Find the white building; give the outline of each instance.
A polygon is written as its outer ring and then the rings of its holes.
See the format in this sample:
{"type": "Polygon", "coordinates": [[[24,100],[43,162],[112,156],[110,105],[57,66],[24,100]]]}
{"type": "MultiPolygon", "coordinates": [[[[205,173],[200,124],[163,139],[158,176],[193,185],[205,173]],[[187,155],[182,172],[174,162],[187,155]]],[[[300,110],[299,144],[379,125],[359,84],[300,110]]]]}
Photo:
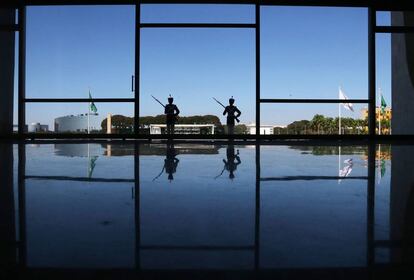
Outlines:
{"type": "MultiPolygon", "coordinates": [[[[274,134],[274,128],[286,128],[286,126],[278,125],[261,125],[260,128],[260,134],[263,135],[269,135],[274,134]]],[[[256,127],[255,123],[250,124],[246,125],[248,130],[248,133],[253,135],[256,134],[256,127]]]]}
{"type": "MultiPolygon", "coordinates": [[[[204,131],[207,131],[207,134],[214,134],[215,126],[214,124],[176,124],[175,126],[174,133],[179,134],[203,134],[200,132],[204,131]]],[[[166,129],[166,124],[151,124],[149,125],[150,129],[150,134],[164,134],[166,129]]]]}
{"type": "MultiPolygon", "coordinates": [[[[54,132],[88,132],[88,114],[81,114],[79,115],[71,115],[67,116],[59,117],[54,120],[54,132]]],[[[89,121],[90,131],[102,131],[101,125],[101,121],[97,114],[91,114],[89,121]]]]}
{"type": "Polygon", "coordinates": [[[27,130],[29,133],[44,132],[48,132],[49,130],[49,129],[48,125],[44,125],[39,123],[32,123],[28,125],[27,130]]]}

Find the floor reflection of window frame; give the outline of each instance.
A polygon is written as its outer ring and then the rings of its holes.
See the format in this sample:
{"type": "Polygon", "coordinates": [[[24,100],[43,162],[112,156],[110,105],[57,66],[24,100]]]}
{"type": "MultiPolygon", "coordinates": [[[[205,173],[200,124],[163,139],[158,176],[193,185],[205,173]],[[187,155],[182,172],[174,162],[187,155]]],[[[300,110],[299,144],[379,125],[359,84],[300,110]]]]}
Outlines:
{"type": "Polygon", "coordinates": [[[25,143],[19,143],[18,146],[18,203],[19,213],[18,217],[19,221],[19,246],[18,250],[19,256],[19,268],[27,268],[27,247],[26,224],[26,196],[25,183],[26,161],[26,150],[25,143]]]}
{"type": "MultiPolygon", "coordinates": [[[[345,177],[335,176],[296,176],[274,177],[261,177],[260,168],[260,144],[256,144],[256,200],[257,198],[256,205],[256,215],[258,215],[256,219],[257,223],[259,223],[260,215],[260,181],[283,181],[306,180],[345,180],[343,179],[352,180],[354,179],[359,180],[367,180],[367,207],[366,238],[367,242],[366,249],[366,263],[367,267],[370,272],[375,264],[375,248],[376,246],[375,237],[375,171],[376,143],[371,141],[368,145],[368,172],[367,176],[349,176],[345,177]]],[[[260,252],[260,236],[257,236],[257,252],[260,252]]],[[[257,256],[257,262],[256,266],[259,270],[260,266],[259,256],[257,256]]],[[[299,143],[299,145],[303,145],[303,143],[299,143]]],[[[259,228],[257,231],[259,235],[259,228]]],[[[344,145],[342,142],[340,145],[344,145]]],[[[260,228],[260,225],[256,226],[260,228]]]]}
{"type": "MultiPolygon", "coordinates": [[[[26,224],[27,224],[26,217],[26,179],[37,179],[59,181],[97,182],[114,183],[134,183],[134,187],[132,193],[134,199],[135,207],[134,211],[136,220],[138,216],[138,223],[134,224],[139,226],[139,214],[137,217],[137,199],[139,199],[139,181],[135,179],[139,177],[139,173],[137,173],[135,164],[139,163],[139,156],[135,152],[134,169],[134,179],[106,178],[73,177],[67,176],[58,176],[26,175],[26,143],[24,142],[18,144],[18,186],[19,232],[19,245],[18,249],[19,253],[19,266],[23,268],[27,267],[27,247],[26,224]]],[[[138,144],[135,144],[136,151],[138,151],[138,144]]],[[[138,232],[137,227],[134,231],[138,232]]],[[[87,144],[91,144],[89,141],[87,144]]],[[[140,239],[136,239],[136,241],[140,239]]]]}
{"type": "MultiPolygon", "coordinates": [[[[137,270],[142,270],[140,254],[142,250],[209,250],[207,251],[215,250],[219,251],[228,250],[254,250],[254,271],[260,270],[260,221],[261,199],[261,181],[275,180],[280,181],[303,180],[304,178],[277,177],[269,178],[261,177],[261,170],[260,143],[256,143],[255,148],[256,184],[255,182],[255,220],[254,245],[248,246],[154,246],[145,246],[141,244],[140,198],[140,169],[139,142],[135,141],[134,166],[134,180],[127,180],[134,183],[135,223],[135,265],[137,270]]],[[[370,270],[374,268],[375,262],[375,248],[383,245],[384,241],[375,241],[374,226],[374,222],[375,214],[374,210],[375,202],[375,155],[376,147],[375,143],[368,143],[368,176],[364,177],[346,177],[349,179],[367,179],[367,229],[366,233],[367,245],[367,268],[370,270]]],[[[18,143],[18,203],[19,235],[18,250],[19,254],[18,263],[20,268],[27,268],[27,247],[26,224],[26,205],[25,180],[35,177],[33,176],[26,176],[26,143],[18,143]]],[[[336,180],[340,177],[334,176],[311,176],[305,176],[306,179],[331,180],[336,180]]],[[[102,182],[103,178],[89,178],[89,180],[102,182]]],[[[47,179],[54,180],[52,176],[43,176],[47,179]]],[[[71,178],[77,180],[82,180],[86,178],[71,178]]],[[[117,182],[113,179],[107,179],[111,182],[117,182]]],[[[66,178],[58,178],[58,180],[63,180],[66,178]]],[[[35,176],[37,179],[41,176],[35,176]]],[[[122,179],[123,182],[128,179],[122,179]]],[[[71,180],[70,177],[65,179],[71,180]]]]}
{"type": "Polygon", "coordinates": [[[135,184],[136,188],[135,192],[136,218],[137,229],[136,238],[137,249],[136,258],[136,266],[138,270],[142,269],[140,261],[140,256],[141,250],[155,250],[188,251],[188,250],[197,251],[253,251],[254,255],[254,263],[253,268],[255,271],[259,269],[259,251],[260,209],[260,180],[258,180],[260,172],[260,155],[257,151],[261,151],[259,145],[256,145],[256,166],[255,202],[254,243],[253,245],[239,246],[225,246],[197,245],[185,246],[163,245],[142,245],[140,239],[141,235],[140,218],[140,194],[139,157],[139,144],[136,142],[135,147],[136,151],[135,156],[135,172],[137,180],[135,184]]]}

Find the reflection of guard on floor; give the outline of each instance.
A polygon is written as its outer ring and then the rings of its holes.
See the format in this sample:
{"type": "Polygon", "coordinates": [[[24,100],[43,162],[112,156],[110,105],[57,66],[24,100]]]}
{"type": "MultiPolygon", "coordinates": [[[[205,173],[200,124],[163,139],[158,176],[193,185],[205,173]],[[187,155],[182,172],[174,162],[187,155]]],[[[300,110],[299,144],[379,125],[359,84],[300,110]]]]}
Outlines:
{"type": "Polygon", "coordinates": [[[241,112],[234,104],[235,101],[233,97],[232,96],[229,100],[229,105],[225,107],[225,109],[223,113],[223,115],[226,115],[227,113],[227,134],[231,135],[234,134],[235,121],[236,119],[238,122],[238,118],[241,114],[241,112]]]}
{"type": "Polygon", "coordinates": [[[173,176],[174,173],[176,173],[177,168],[179,161],[180,160],[176,158],[177,153],[174,147],[174,144],[168,144],[167,147],[166,155],[166,159],[164,161],[165,172],[168,174],[168,178],[170,181],[174,179],[173,176]]]}
{"type": "Polygon", "coordinates": [[[239,155],[239,151],[238,149],[236,154],[235,151],[234,145],[228,145],[227,148],[226,152],[227,160],[223,159],[224,167],[222,171],[219,175],[214,178],[216,178],[220,177],[226,169],[229,173],[229,177],[230,179],[234,179],[235,177],[234,173],[237,169],[237,166],[242,163],[241,162],[239,155]]]}
{"type": "Polygon", "coordinates": [[[168,178],[170,181],[174,179],[173,174],[176,173],[177,168],[179,161],[180,160],[176,158],[177,154],[176,150],[173,143],[167,143],[166,156],[163,167],[161,171],[153,180],[154,181],[160,177],[164,171],[168,174],[168,178]]]}
{"type": "Polygon", "coordinates": [[[173,105],[173,97],[170,95],[168,99],[168,103],[165,107],[164,113],[166,114],[166,122],[167,130],[166,128],[167,134],[174,134],[175,123],[176,123],[178,116],[180,112],[178,108],[174,103],[173,105]]]}

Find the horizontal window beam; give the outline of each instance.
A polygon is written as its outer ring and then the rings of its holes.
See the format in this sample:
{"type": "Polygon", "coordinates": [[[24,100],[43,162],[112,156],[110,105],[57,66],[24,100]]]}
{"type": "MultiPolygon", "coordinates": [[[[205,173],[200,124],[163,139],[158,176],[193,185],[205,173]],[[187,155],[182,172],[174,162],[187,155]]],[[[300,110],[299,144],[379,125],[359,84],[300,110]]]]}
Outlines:
{"type": "Polygon", "coordinates": [[[323,180],[366,180],[369,178],[366,176],[351,176],[347,177],[341,176],[286,176],[282,177],[264,177],[260,178],[260,181],[304,181],[323,180]]]}
{"type": "Polygon", "coordinates": [[[222,0],[224,1],[216,0],[140,0],[141,4],[172,4],[176,3],[185,4],[254,4],[258,3],[262,5],[269,5],[276,6],[280,5],[299,6],[337,6],[364,7],[369,5],[373,1],[369,0],[277,0],[279,1],[271,0],[222,0]]]}
{"type": "MultiPolygon", "coordinates": [[[[29,5],[135,5],[137,2],[137,0],[23,0],[24,4],[29,5]]],[[[140,0],[139,2],[142,4],[237,4],[255,4],[258,0],[140,0]]]]}
{"type": "Polygon", "coordinates": [[[345,99],[347,100],[339,99],[260,99],[260,103],[364,103],[366,104],[370,102],[368,99],[345,99]]]}
{"type": "MultiPolygon", "coordinates": [[[[404,2],[400,1],[367,0],[277,0],[279,1],[271,0],[140,0],[140,4],[236,4],[246,4],[253,5],[257,3],[261,5],[272,6],[315,6],[338,7],[373,7],[378,11],[406,11],[413,10],[412,3],[409,1],[404,2]]],[[[41,5],[134,5],[138,2],[135,0],[23,0],[19,2],[23,5],[34,5],[32,6],[41,5]]],[[[10,7],[16,7],[17,5],[9,4],[10,7]]]]}
{"type": "Polygon", "coordinates": [[[141,5],[142,4],[237,4],[254,4],[258,1],[256,0],[140,0],[141,5]]]}
{"type": "Polygon", "coordinates": [[[338,135],[302,134],[303,135],[295,134],[253,135],[246,134],[234,135],[174,135],[134,134],[122,134],[116,133],[112,134],[94,133],[90,134],[72,133],[20,133],[22,134],[0,135],[0,140],[4,139],[13,140],[27,140],[27,143],[33,143],[37,141],[44,143],[48,142],[53,144],[57,139],[61,142],[76,143],[85,143],[85,140],[96,142],[111,140],[112,141],[118,140],[122,142],[130,140],[142,140],[145,142],[153,140],[173,140],[179,142],[186,142],[194,140],[206,140],[208,144],[212,141],[227,143],[230,138],[241,142],[239,143],[249,143],[249,140],[256,141],[269,141],[268,144],[276,143],[281,144],[292,141],[289,145],[293,145],[296,140],[305,140],[309,143],[314,141],[314,143],[324,143],[325,146],[330,141],[344,140],[348,143],[364,144],[367,141],[377,141],[381,143],[389,143],[392,141],[401,141],[401,143],[413,143],[414,139],[414,135],[389,135],[347,134],[338,135]]]}
{"type": "Polygon", "coordinates": [[[0,25],[0,31],[19,31],[19,25],[17,24],[14,24],[10,25],[0,25]]]}
{"type": "Polygon", "coordinates": [[[30,103],[84,103],[93,102],[100,103],[117,102],[121,103],[122,102],[133,102],[136,100],[133,98],[91,98],[93,99],[85,98],[27,98],[23,100],[25,101],[23,102],[30,103]]]}
{"type": "MultiPolygon", "coordinates": [[[[208,139],[212,140],[221,139],[231,139],[252,140],[261,139],[265,140],[282,139],[301,139],[305,138],[310,139],[316,139],[320,140],[325,139],[356,139],[363,140],[367,139],[370,135],[360,135],[356,134],[344,135],[332,135],[304,134],[300,135],[296,134],[276,135],[262,135],[246,134],[224,135],[212,134],[214,135],[186,134],[176,134],[172,135],[162,134],[140,134],[136,135],[132,134],[103,134],[97,133],[93,134],[71,133],[24,133],[20,135],[15,135],[16,138],[25,139],[100,139],[141,139],[145,140],[158,139],[175,139],[179,140],[200,139],[208,139]]],[[[414,135],[407,136],[385,135],[381,135],[377,137],[386,139],[391,138],[400,138],[409,140],[413,140],[414,135]]]]}
{"type": "Polygon", "coordinates": [[[414,26],[376,26],[375,31],[377,33],[414,33],[414,26]]]}
{"type": "Polygon", "coordinates": [[[90,182],[109,183],[132,183],[136,181],[133,179],[108,178],[97,178],[81,177],[61,176],[44,176],[28,175],[24,177],[26,179],[39,180],[43,180],[64,181],[69,181],[86,182],[90,182]]]}
{"type": "Polygon", "coordinates": [[[163,245],[142,245],[138,248],[144,250],[189,250],[193,251],[198,250],[212,251],[227,250],[254,250],[254,246],[225,246],[203,245],[185,246],[163,245]]]}
{"type": "Polygon", "coordinates": [[[255,24],[233,23],[143,23],[139,24],[140,29],[141,28],[255,28],[256,26],[255,24]]]}

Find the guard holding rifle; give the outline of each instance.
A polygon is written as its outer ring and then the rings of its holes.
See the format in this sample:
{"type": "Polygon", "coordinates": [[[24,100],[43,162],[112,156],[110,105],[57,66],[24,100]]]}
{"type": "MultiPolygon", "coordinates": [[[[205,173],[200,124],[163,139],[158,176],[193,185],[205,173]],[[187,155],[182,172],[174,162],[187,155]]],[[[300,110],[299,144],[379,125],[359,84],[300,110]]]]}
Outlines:
{"type": "Polygon", "coordinates": [[[214,98],[215,101],[225,108],[223,115],[226,115],[227,113],[227,134],[232,135],[234,134],[235,121],[235,119],[238,123],[239,121],[238,117],[241,115],[241,111],[235,106],[234,105],[235,99],[234,101],[233,95],[229,100],[229,105],[227,106],[225,106],[220,102],[216,99],[214,98]]]}
{"type": "Polygon", "coordinates": [[[169,94],[168,100],[168,104],[164,105],[156,98],[153,95],[152,97],[159,103],[164,107],[164,113],[166,116],[166,133],[169,134],[174,134],[174,129],[178,116],[180,112],[178,108],[174,103],[173,105],[173,97],[169,94]]]}

